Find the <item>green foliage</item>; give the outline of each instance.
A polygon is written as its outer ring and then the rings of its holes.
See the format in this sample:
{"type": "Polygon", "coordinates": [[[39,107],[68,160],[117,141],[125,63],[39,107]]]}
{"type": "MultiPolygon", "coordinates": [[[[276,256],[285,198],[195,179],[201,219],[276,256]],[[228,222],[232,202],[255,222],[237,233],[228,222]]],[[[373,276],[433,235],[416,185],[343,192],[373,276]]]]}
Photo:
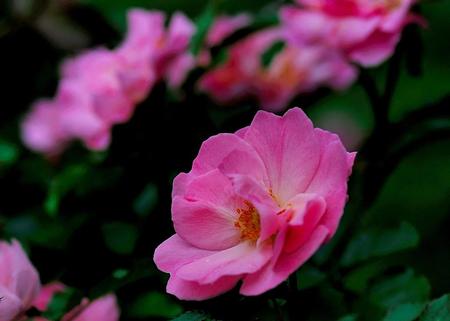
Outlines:
{"type": "Polygon", "coordinates": [[[438,299],[431,301],[427,306],[424,312],[420,318],[420,321],[450,321],[450,295],[448,294],[438,299]]]}
{"type": "Polygon", "coordinates": [[[211,318],[208,314],[207,314],[203,312],[197,311],[189,311],[171,320],[174,321],[216,321],[212,319],[211,318]]]}
{"type": "Polygon", "coordinates": [[[44,317],[50,320],[60,320],[63,315],[69,311],[74,307],[80,304],[82,297],[79,292],[74,289],[70,288],[66,288],[63,292],[55,294],[52,299],[47,310],[43,314],[44,317]]]}
{"type": "Polygon", "coordinates": [[[425,277],[415,275],[412,270],[409,269],[401,274],[391,277],[387,277],[379,281],[371,288],[369,297],[371,301],[375,303],[382,308],[389,309],[405,303],[422,303],[428,300],[430,292],[430,285],[425,277]]]}
{"type": "Polygon", "coordinates": [[[306,265],[297,271],[297,288],[300,289],[305,289],[316,286],[326,279],[326,274],[314,267],[309,265],[306,265]]]}
{"type": "Polygon", "coordinates": [[[421,303],[406,303],[397,306],[389,310],[388,314],[384,318],[382,321],[411,321],[415,320],[420,315],[423,310],[425,305],[421,303]]]}
{"type": "Polygon", "coordinates": [[[150,182],[134,201],[133,206],[134,211],[139,215],[145,217],[153,210],[157,203],[158,197],[158,189],[156,185],[150,182]]]}
{"type": "Polygon", "coordinates": [[[340,263],[344,266],[350,266],[354,264],[371,258],[383,256],[391,254],[408,249],[412,248],[418,245],[419,240],[419,236],[415,228],[410,224],[403,221],[398,228],[392,229],[370,229],[359,233],[349,243],[341,259],[340,263]]]}
{"type": "Polygon", "coordinates": [[[165,295],[158,292],[152,291],[141,296],[131,305],[129,314],[130,316],[139,318],[156,317],[172,318],[178,315],[182,312],[181,306],[173,302],[165,295]]]}
{"type": "Polygon", "coordinates": [[[138,230],[134,225],[122,222],[113,222],[103,225],[102,230],[104,240],[109,249],[119,254],[130,254],[133,252],[138,236],[138,230]]]}
{"type": "Polygon", "coordinates": [[[262,54],[261,58],[261,62],[264,67],[269,67],[276,55],[278,54],[282,51],[286,44],[282,41],[277,41],[262,54]]]}
{"type": "Polygon", "coordinates": [[[215,15],[215,10],[212,4],[209,4],[205,9],[201,15],[195,20],[196,26],[196,32],[191,42],[191,51],[195,56],[199,53],[203,46],[209,29],[214,21],[215,15]]]}

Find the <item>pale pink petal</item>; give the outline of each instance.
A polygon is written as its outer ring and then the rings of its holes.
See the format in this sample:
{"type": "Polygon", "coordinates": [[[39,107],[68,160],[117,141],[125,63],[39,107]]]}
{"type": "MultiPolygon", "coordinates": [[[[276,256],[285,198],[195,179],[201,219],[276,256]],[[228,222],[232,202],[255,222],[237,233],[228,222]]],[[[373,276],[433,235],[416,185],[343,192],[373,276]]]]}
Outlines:
{"type": "Polygon", "coordinates": [[[190,281],[194,281],[200,284],[210,284],[215,282],[225,276],[237,276],[258,271],[261,267],[269,261],[272,255],[272,248],[268,242],[257,247],[253,242],[247,241],[225,250],[217,252],[217,253],[194,261],[181,267],[176,273],[176,276],[184,280],[190,281]]]}
{"type": "Polygon", "coordinates": [[[349,49],[349,56],[355,61],[363,66],[368,67],[374,66],[378,65],[390,57],[394,52],[395,48],[397,44],[400,39],[400,33],[387,33],[380,31],[374,33],[363,42],[349,49]]]}
{"type": "Polygon", "coordinates": [[[173,200],[172,209],[174,226],[177,234],[192,245],[201,249],[210,250],[221,250],[234,245],[238,243],[240,236],[239,231],[234,225],[237,218],[229,209],[225,208],[215,207],[205,202],[199,201],[194,202],[178,197],[173,200]]]}
{"type": "Polygon", "coordinates": [[[212,251],[204,250],[194,247],[185,241],[175,234],[158,246],[154,254],[154,261],[158,268],[159,269],[165,272],[174,273],[182,266],[186,264],[190,263],[196,260],[216,253],[216,251],[212,251]]]}
{"type": "Polygon", "coordinates": [[[12,293],[1,285],[0,286],[0,321],[10,321],[14,319],[19,313],[23,311],[23,307],[22,302],[16,295],[12,293]]]}
{"type": "Polygon", "coordinates": [[[269,264],[263,269],[256,273],[246,276],[240,290],[241,294],[250,296],[254,295],[258,295],[275,287],[284,281],[292,273],[312,256],[323,243],[329,232],[325,227],[319,226],[313,233],[309,239],[299,248],[295,251],[290,253],[281,252],[276,262],[269,264]]]}
{"type": "Polygon", "coordinates": [[[236,16],[225,16],[225,15],[217,17],[216,19],[210,28],[207,35],[206,42],[207,46],[211,47],[219,44],[228,37],[238,30],[245,27],[250,24],[251,20],[250,16],[246,14],[240,14],[236,16]]]}
{"type": "Polygon", "coordinates": [[[330,237],[335,233],[338,224],[343,213],[343,209],[347,198],[347,181],[351,171],[355,154],[353,153],[348,153],[337,135],[318,129],[314,129],[320,139],[319,142],[321,150],[321,158],[319,167],[313,179],[307,189],[307,193],[315,193],[321,196],[325,199],[327,206],[326,212],[321,220],[322,224],[326,226],[330,232],[330,237]]]}
{"type": "Polygon", "coordinates": [[[171,275],[168,282],[167,287],[167,292],[174,295],[179,299],[184,300],[194,300],[192,301],[205,300],[217,296],[230,290],[236,285],[239,280],[240,276],[227,276],[222,278],[211,284],[202,285],[195,282],[190,281],[186,281],[175,276],[171,275]]]}
{"type": "MultiPolygon", "coordinates": [[[[115,295],[110,294],[95,300],[91,303],[85,308],[77,316],[69,320],[74,321],[118,321],[120,312],[117,303],[115,295]]],[[[63,321],[65,320],[63,317],[63,321]]]]}
{"type": "Polygon", "coordinates": [[[280,205],[285,204],[287,200],[295,195],[304,191],[315,174],[319,163],[319,157],[318,140],[315,135],[311,122],[301,109],[297,108],[292,108],[282,118],[270,113],[259,111],[255,117],[250,127],[245,134],[245,140],[253,146],[264,162],[270,181],[270,188],[274,196],[278,201],[280,205]]]}
{"type": "Polygon", "coordinates": [[[32,110],[26,117],[21,125],[21,134],[24,144],[29,148],[37,152],[48,154],[58,154],[63,150],[67,143],[67,139],[60,125],[60,112],[58,104],[54,101],[42,100],[37,102],[32,106],[32,110]]]}
{"type": "Polygon", "coordinates": [[[196,62],[194,57],[189,53],[179,55],[179,56],[172,61],[168,66],[166,72],[166,77],[168,85],[172,88],[177,88],[181,86],[185,81],[190,71],[194,69],[196,62]]]}
{"type": "Polygon", "coordinates": [[[42,287],[38,297],[36,297],[33,303],[33,306],[37,308],[37,309],[41,311],[45,311],[50,303],[52,299],[55,294],[60,293],[64,291],[65,287],[62,283],[58,282],[52,282],[42,287]]]}
{"type": "Polygon", "coordinates": [[[289,203],[292,208],[286,211],[289,216],[288,221],[288,225],[285,243],[283,250],[285,252],[291,252],[296,250],[305,242],[309,239],[314,230],[320,222],[326,210],[326,203],[323,197],[314,194],[299,194],[289,201],[289,203]]]}
{"type": "Polygon", "coordinates": [[[236,135],[232,134],[221,134],[211,137],[204,142],[201,147],[198,155],[193,163],[192,172],[197,174],[204,173],[222,166],[222,170],[228,174],[248,174],[257,176],[262,178],[265,174],[264,164],[263,163],[251,145],[236,135]],[[243,161],[241,162],[236,162],[237,158],[243,161]],[[225,162],[228,156],[229,164],[225,162]]]}

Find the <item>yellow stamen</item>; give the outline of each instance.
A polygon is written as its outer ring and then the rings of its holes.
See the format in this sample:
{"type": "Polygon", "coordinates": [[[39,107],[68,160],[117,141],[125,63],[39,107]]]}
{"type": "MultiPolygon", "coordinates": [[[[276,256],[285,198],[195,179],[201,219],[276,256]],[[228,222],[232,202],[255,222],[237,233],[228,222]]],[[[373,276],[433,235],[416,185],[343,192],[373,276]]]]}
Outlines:
{"type": "Polygon", "coordinates": [[[236,210],[238,214],[238,218],[234,225],[236,227],[240,229],[241,235],[241,240],[248,240],[255,241],[259,238],[260,232],[260,217],[258,212],[252,204],[248,201],[244,201],[245,208],[240,208],[236,210]]]}

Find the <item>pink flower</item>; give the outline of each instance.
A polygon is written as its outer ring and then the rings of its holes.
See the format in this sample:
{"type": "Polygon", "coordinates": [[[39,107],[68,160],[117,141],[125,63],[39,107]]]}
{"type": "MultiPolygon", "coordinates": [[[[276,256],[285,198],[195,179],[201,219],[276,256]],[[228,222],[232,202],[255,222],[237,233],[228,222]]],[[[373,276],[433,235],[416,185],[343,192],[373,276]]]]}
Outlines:
{"type": "Polygon", "coordinates": [[[116,50],[101,48],[91,49],[65,61],[61,69],[61,79],[56,96],[53,100],[42,100],[33,105],[31,113],[27,115],[22,125],[22,139],[30,149],[51,156],[55,156],[61,153],[73,139],[82,140],[86,147],[92,150],[105,150],[110,144],[112,127],[116,124],[127,122],[131,117],[137,104],[146,98],[155,82],[166,79],[171,87],[180,86],[195,63],[194,59],[188,51],[189,43],[195,29],[192,23],[183,15],[179,13],[175,14],[167,30],[164,25],[165,16],[158,11],[130,10],[128,17],[129,31],[122,45],[116,50]]]}
{"type": "Polygon", "coordinates": [[[247,26],[251,23],[251,17],[246,14],[238,14],[240,15],[232,16],[222,15],[217,17],[208,32],[206,39],[206,44],[209,48],[220,44],[224,40],[238,30],[247,26]]]}
{"type": "Polygon", "coordinates": [[[20,245],[15,239],[10,244],[6,242],[0,242],[0,321],[11,321],[23,314],[29,308],[30,308],[40,289],[40,282],[38,274],[20,245]]]}
{"type": "Polygon", "coordinates": [[[115,321],[119,320],[119,316],[120,312],[114,295],[110,294],[97,299],[90,303],[86,301],[64,316],[61,321],[115,321]]]}
{"type": "Polygon", "coordinates": [[[413,21],[421,21],[418,17],[409,12],[415,0],[384,0],[380,1],[362,0],[297,0],[301,7],[286,6],[281,12],[281,18],[291,37],[300,43],[320,43],[343,52],[350,60],[365,66],[372,66],[380,64],[392,55],[399,40],[404,26],[413,21]]]}
{"type": "Polygon", "coordinates": [[[329,86],[336,89],[343,89],[349,86],[355,79],[357,74],[355,69],[350,65],[336,52],[320,46],[292,46],[285,37],[284,28],[271,28],[256,33],[235,44],[229,51],[229,59],[224,63],[206,74],[199,82],[200,89],[208,93],[219,103],[228,103],[248,97],[256,98],[263,109],[273,111],[280,111],[298,94],[312,91],[321,86],[329,86]],[[262,62],[264,54],[276,43],[284,43],[285,47],[273,57],[272,61],[265,67],[262,62]]]}
{"type": "MultiPolygon", "coordinates": [[[[62,321],[91,321],[95,320],[102,321],[114,321],[119,320],[119,309],[114,295],[110,294],[89,302],[89,299],[83,299],[81,303],[63,316],[62,321]]],[[[49,305],[55,294],[63,292],[66,288],[64,284],[56,282],[43,286],[39,294],[35,299],[33,304],[39,311],[44,312],[47,310],[49,305]]],[[[38,321],[49,321],[42,317],[40,318],[34,318],[38,321]]]]}
{"type": "Polygon", "coordinates": [[[21,133],[22,139],[25,145],[32,150],[38,152],[48,155],[55,155],[60,153],[65,148],[68,138],[66,134],[60,125],[60,113],[54,101],[48,100],[40,100],[33,105],[31,111],[24,120],[21,125],[21,133]]]}
{"type": "Polygon", "coordinates": [[[128,13],[129,25],[129,29],[127,37],[124,43],[119,50],[120,54],[130,58],[130,63],[139,66],[135,71],[139,72],[139,67],[149,70],[154,73],[156,80],[166,79],[171,87],[179,87],[185,79],[188,72],[194,67],[195,63],[194,57],[188,52],[190,41],[195,31],[195,26],[187,17],[180,13],[175,13],[171,20],[169,26],[166,31],[164,24],[165,18],[163,13],[155,11],[149,11],[138,9],[133,9],[128,13]]]}
{"type": "Polygon", "coordinates": [[[210,50],[212,47],[220,45],[225,39],[240,29],[245,27],[250,24],[252,19],[249,15],[245,14],[240,14],[235,16],[231,16],[223,15],[216,17],[208,32],[206,36],[204,47],[200,52],[197,58],[197,62],[199,66],[208,67],[212,60],[210,50]]]}
{"type": "Polygon", "coordinates": [[[55,294],[63,292],[65,288],[64,284],[58,282],[54,282],[43,286],[40,291],[38,296],[34,299],[33,306],[35,307],[40,311],[46,311],[53,298],[55,294]]]}
{"type": "Polygon", "coordinates": [[[181,299],[200,300],[211,298],[231,289],[241,280],[240,293],[244,295],[258,295],[277,286],[315,253],[322,244],[333,236],[341,218],[347,195],[347,179],[350,174],[355,154],[347,152],[336,135],[313,127],[312,123],[300,109],[294,108],[281,117],[262,111],[258,112],[251,125],[240,130],[234,134],[219,134],[204,142],[190,172],[179,174],[174,180],[172,198],[172,217],[176,233],[156,249],[154,259],[160,270],[171,273],[166,290],[181,299]]]}

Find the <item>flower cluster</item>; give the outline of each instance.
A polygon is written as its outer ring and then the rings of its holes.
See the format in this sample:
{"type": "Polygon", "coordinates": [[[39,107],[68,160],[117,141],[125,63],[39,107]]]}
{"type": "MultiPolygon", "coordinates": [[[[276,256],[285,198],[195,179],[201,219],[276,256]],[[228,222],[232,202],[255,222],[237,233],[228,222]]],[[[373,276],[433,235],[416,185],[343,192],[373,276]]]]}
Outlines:
{"type": "MultiPolygon", "coordinates": [[[[299,94],[312,91],[320,87],[329,87],[336,90],[343,90],[354,82],[359,72],[354,63],[367,66],[379,65],[392,54],[406,24],[422,20],[410,12],[414,0],[381,0],[377,1],[359,0],[297,0],[297,5],[284,6],[279,10],[280,21],[278,25],[255,32],[227,48],[227,59],[207,72],[198,82],[197,88],[208,94],[219,103],[226,104],[249,98],[257,100],[262,109],[273,111],[281,111],[299,94]]],[[[116,50],[101,48],[90,50],[64,62],[61,69],[62,78],[55,98],[37,101],[22,125],[22,136],[25,143],[30,149],[50,156],[60,154],[73,139],[80,139],[90,150],[103,150],[110,144],[112,126],[129,121],[137,104],[146,98],[157,80],[165,80],[170,87],[179,87],[185,80],[188,73],[196,66],[207,67],[213,62],[210,49],[238,30],[251,24],[252,18],[246,14],[234,16],[218,16],[210,26],[198,55],[194,56],[188,49],[196,29],[192,22],[181,13],[174,14],[168,27],[164,26],[165,16],[162,12],[133,9],[128,14],[128,36],[116,50]]]]}
{"type": "MultiPolygon", "coordinates": [[[[65,286],[60,283],[52,283],[41,287],[40,279],[38,273],[29,260],[27,256],[18,242],[13,239],[12,243],[0,242],[0,295],[1,299],[0,310],[0,321],[17,321],[26,319],[26,315],[28,310],[33,307],[42,312],[47,310],[52,299],[55,294],[64,291],[65,286]]],[[[119,321],[119,310],[114,295],[107,295],[91,302],[85,298],[79,305],[62,317],[62,321],[119,321]]],[[[40,317],[32,318],[37,321],[47,321],[47,319],[40,317]]]]}
{"type": "Polygon", "coordinates": [[[334,235],[342,214],[347,195],[347,179],[350,174],[355,154],[347,152],[337,135],[315,128],[300,108],[290,109],[283,117],[262,111],[258,112],[250,126],[244,128],[233,134],[220,134],[212,137],[204,142],[190,172],[179,174],[174,180],[172,198],[172,217],[176,233],[157,248],[154,259],[159,269],[171,274],[166,290],[181,299],[202,300],[218,295],[232,288],[241,280],[240,293],[246,295],[258,295],[278,285],[314,254],[320,246],[334,235]]]}
{"type": "Polygon", "coordinates": [[[251,35],[235,44],[229,51],[229,58],[221,65],[207,73],[200,82],[200,89],[208,93],[219,103],[230,103],[242,98],[256,98],[263,109],[280,112],[298,94],[311,91],[319,87],[330,87],[337,90],[345,89],[353,83],[357,76],[358,69],[352,63],[356,63],[366,67],[380,64],[392,54],[400,38],[403,27],[408,23],[422,20],[409,12],[414,0],[385,0],[381,1],[355,0],[297,0],[298,5],[282,7],[279,14],[281,22],[278,26],[263,30],[251,35]],[[265,55],[270,52],[275,43],[281,43],[282,47],[269,61],[264,61],[265,55]]]}
{"type": "Polygon", "coordinates": [[[22,124],[22,136],[25,143],[32,150],[49,155],[57,155],[74,139],[79,139],[91,150],[103,150],[110,144],[111,128],[116,124],[127,122],[133,113],[136,105],[147,97],[153,86],[159,79],[166,79],[171,86],[179,86],[195,59],[187,51],[195,27],[183,14],[177,13],[173,16],[169,26],[165,27],[165,17],[163,13],[134,9],[128,13],[128,34],[123,43],[114,50],[99,48],[87,51],[64,62],[61,69],[61,78],[55,98],[38,101],[22,124]]]}

